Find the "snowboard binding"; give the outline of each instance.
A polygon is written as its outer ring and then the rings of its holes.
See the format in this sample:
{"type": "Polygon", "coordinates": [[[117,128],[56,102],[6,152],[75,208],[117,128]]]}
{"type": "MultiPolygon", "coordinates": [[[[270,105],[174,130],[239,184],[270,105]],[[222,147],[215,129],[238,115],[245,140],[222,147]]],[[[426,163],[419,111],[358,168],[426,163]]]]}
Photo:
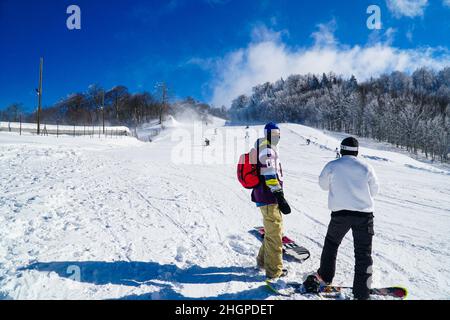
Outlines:
{"type": "Polygon", "coordinates": [[[321,285],[320,280],[314,275],[309,275],[303,283],[303,288],[304,286],[305,293],[312,293],[316,294],[320,293],[321,285]]]}

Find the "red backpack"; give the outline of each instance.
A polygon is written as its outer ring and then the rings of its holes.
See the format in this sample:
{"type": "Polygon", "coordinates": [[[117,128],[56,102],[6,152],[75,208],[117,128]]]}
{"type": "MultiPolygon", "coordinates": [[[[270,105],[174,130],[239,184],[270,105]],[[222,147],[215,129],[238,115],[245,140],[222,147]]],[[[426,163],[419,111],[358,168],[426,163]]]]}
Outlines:
{"type": "Polygon", "coordinates": [[[237,176],[239,181],[244,188],[249,189],[253,189],[257,187],[260,183],[260,169],[258,163],[259,163],[258,158],[258,152],[256,148],[252,148],[250,152],[240,156],[239,161],[237,167],[237,176]]]}

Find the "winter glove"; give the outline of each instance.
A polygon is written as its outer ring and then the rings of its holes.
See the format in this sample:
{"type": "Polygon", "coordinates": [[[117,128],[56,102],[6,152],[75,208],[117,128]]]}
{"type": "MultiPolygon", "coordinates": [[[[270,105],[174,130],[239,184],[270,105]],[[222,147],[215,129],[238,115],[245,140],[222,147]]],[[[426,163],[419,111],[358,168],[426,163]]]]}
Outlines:
{"type": "Polygon", "coordinates": [[[280,190],[273,193],[277,200],[279,208],[282,213],[286,215],[291,213],[291,209],[289,205],[286,200],[285,200],[283,191],[280,190]]]}

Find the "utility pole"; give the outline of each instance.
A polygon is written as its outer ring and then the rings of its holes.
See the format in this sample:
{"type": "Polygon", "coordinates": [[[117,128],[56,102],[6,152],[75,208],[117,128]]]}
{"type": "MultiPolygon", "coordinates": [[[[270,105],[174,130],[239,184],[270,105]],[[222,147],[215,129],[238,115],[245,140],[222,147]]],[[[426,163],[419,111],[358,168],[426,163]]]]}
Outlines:
{"type": "Polygon", "coordinates": [[[43,65],[44,59],[42,58],[40,58],[40,65],[39,84],[39,88],[37,93],[38,95],[38,101],[37,120],[37,135],[41,134],[40,133],[40,118],[42,106],[41,107],[42,99],[42,87],[43,69],[43,65]]]}
{"type": "Polygon", "coordinates": [[[163,82],[161,86],[162,90],[162,104],[160,114],[160,124],[162,124],[163,113],[164,113],[166,109],[167,97],[167,88],[165,82],[163,82]]]}
{"type": "Polygon", "coordinates": [[[105,93],[106,92],[102,91],[102,114],[103,130],[103,134],[105,134],[105,126],[104,111],[104,107],[105,93]]]}

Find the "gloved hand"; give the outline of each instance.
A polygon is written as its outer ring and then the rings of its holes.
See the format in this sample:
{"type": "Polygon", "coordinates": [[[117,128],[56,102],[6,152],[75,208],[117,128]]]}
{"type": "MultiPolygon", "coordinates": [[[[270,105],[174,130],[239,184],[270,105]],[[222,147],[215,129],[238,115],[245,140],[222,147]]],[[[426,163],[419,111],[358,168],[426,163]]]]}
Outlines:
{"type": "Polygon", "coordinates": [[[278,191],[276,191],[273,193],[277,200],[279,208],[282,213],[286,215],[291,213],[291,209],[284,197],[284,194],[282,190],[278,191]]]}

